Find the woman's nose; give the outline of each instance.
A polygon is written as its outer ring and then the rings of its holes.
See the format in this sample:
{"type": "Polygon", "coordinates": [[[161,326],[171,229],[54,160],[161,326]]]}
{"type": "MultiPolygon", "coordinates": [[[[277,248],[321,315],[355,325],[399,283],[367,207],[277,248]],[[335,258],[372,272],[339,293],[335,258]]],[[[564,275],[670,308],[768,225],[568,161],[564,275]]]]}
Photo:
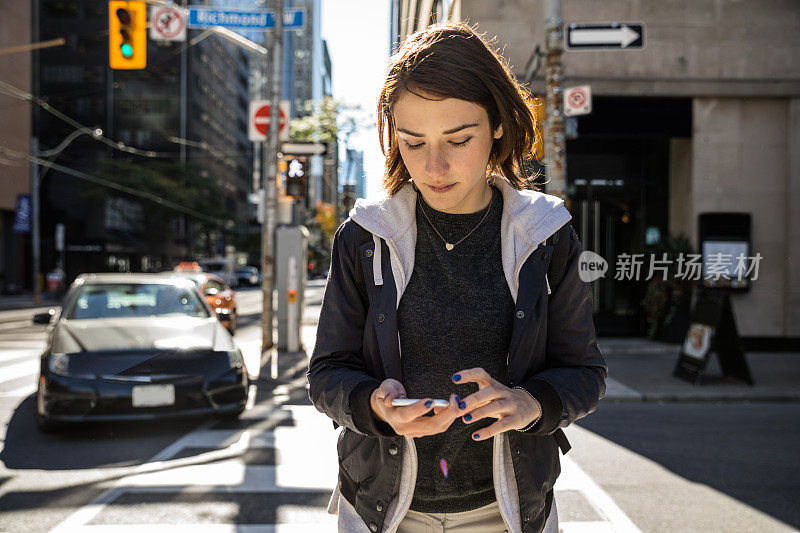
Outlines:
{"type": "Polygon", "coordinates": [[[426,171],[429,176],[433,177],[437,177],[445,173],[449,170],[449,165],[444,155],[440,150],[429,150],[428,156],[426,162],[426,171]]]}

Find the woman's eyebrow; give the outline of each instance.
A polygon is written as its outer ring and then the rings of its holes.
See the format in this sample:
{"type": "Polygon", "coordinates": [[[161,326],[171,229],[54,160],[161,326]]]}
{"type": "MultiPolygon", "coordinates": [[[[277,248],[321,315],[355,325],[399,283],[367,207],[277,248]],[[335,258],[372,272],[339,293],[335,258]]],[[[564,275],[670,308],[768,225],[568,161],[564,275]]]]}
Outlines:
{"type": "MultiPolygon", "coordinates": [[[[449,130],[443,131],[443,134],[450,134],[455,133],[468,128],[475,127],[479,126],[479,123],[471,123],[469,124],[465,124],[449,130]]],[[[413,132],[403,128],[397,128],[397,131],[407,134],[414,137],[424,137],[423,134],[413,132]]]]}

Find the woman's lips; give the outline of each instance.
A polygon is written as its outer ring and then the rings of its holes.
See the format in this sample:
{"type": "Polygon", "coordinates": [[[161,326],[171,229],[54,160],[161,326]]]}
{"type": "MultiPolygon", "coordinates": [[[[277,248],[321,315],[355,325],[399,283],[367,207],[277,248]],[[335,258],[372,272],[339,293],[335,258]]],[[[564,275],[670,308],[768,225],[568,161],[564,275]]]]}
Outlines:
{"type": "Polygon", "coordinates": [[[429,186],[432,191],[438,193],[445,193],[452,189],[456,184],[455,183],[450,185],[442,187],[436,187],[431,185],[429,186]]]}

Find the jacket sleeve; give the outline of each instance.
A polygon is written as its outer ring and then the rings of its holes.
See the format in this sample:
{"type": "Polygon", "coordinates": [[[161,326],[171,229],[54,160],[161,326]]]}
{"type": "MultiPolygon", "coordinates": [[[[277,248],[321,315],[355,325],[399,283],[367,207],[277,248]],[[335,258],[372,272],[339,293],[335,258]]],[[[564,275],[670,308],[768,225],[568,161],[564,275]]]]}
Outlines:
{"type": "Polygon", "coordinates": [[[583,250],[574,229],[569,225],[569,251],[564,276],[550,297],[548,308],[545,369],[521,385],[540,401],[542,408],[542,415],[538,423],[525,432],[539,435],[552,434],[560,427],[564,427],[594,411],[605,392],[605,381],[608,370],[603,356],[597,344],[593,315],[592,297],[589,283],[582,281],[579,276],[579,257],[583,250]]]}
{"type": "Polygon", "coordinates": [[[375,418],[369,405],[369,396],[381,383],[368,374],[363,357],[363,336],[368,308],[368,300],[355,244],[357,228],[354,222],[348,220],[339,227],[334,238],[329,274],[323,298],[315,345],[308,369],[309,396],[316,409],[328,416],[337,424],[366,435],[396,435],[389,425],[375,418]]]}

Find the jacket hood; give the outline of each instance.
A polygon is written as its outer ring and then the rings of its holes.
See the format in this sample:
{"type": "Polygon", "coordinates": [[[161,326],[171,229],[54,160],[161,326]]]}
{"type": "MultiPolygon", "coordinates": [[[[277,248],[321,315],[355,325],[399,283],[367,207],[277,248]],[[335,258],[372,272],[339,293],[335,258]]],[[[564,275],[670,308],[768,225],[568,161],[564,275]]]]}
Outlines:
{"type": "MultiPolygon", "coordinates": [[[[559,197],[532,190],[517,190],[504,178],[496,175],[495,184],[503,195],[504,204],[503,225],[511,225],[518,235],[525,238],[531,245],[541,243],[572,218],[565,206],[563,200],[559,197]]],[[[415,207],[418,194],[409,181],[394,195],[370,201],[359,198],[349,214],[352,219],[367,230],[381,238],[389,240],[397,240],[410,230],[415,222],[415,207]]]]}
{"type": "MultiPolygon", "coordinates": [[[[502,192],[504,205],[501,220],[501,235],[504,271],[515,301],[517,292],[516,267],[536,247],[557,231],[572,218],[562,199],[537,191],[516,189],[503,177],[495,176],[494,184],[502,192]]],[[[414,252],[416,241],[416,224],[415,209],[417,193],[409,181],[396,194],[371,201],[358,199],[350,213],[350,218],[372,234],[376,242],[374,261],[376,265],[380,265],[380,253],[379,238],[393,244],[400,260],[391,264],[398,287],[398,301],[413,272],[414,252]]],[[[382,283],[376,273],[376,285],[382,283]]]]}

